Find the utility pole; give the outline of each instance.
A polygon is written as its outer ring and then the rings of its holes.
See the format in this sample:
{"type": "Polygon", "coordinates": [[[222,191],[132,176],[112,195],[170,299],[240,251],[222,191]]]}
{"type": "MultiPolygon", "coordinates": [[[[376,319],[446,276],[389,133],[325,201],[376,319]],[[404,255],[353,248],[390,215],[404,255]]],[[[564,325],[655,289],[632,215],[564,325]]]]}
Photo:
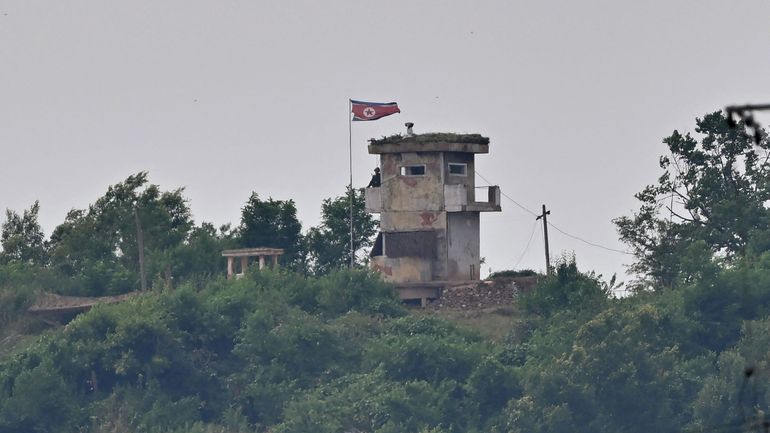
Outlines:
{"type": "Polygon", "coordinates": [[[141,291],[147,291],[147,285],[145,269],[144,244],[143,231],[141,226],[140,219],[138,213],[136,205],[134,208],[134,213],[137,230],[137,241],[139,257],[140,277],[141,291]]]}
{"type": "Polygon", "coordinates": [[[548,233],[547,229],[548,225],[547,220],[547,216],[551,212],[546,210],[546,207],[543,203],[542,208],[542,215],[537,216],[536,220],[540,220],[542,217],[543,223],[543,228],[545,248],[546,272],[547,275],[550,275],[551,271],[550,263],[549,250],[548,233]]]}

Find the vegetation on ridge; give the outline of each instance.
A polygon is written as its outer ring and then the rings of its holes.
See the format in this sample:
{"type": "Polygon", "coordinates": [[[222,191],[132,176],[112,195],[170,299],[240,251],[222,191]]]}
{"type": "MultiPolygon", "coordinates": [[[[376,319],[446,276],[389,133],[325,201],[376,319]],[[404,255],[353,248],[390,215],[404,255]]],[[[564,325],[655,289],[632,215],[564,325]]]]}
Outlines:
{"type": "MultiPolygon", "coordinates": [[[[638,195],[642,208],[633,216],[617,220],[621,237],[633,247],[641,278],[627,298],[612,298],[613,283],[579,269],[573,259],[563,259],[530,291],[521,295],[509,321],[507,335],[480,333],[430,313],[411,314],[398,302],[392,287],[367,270],[339,270],[339,260],[324,260],[320,273],[312,257],[280,271],[249,272],[239,280],[225,280],[220,274],[194,271],[223,242],[237,243],[241,229],[202,227],[179,243],[165,242],[173,232],[148,242],[158,270],[168,262],[176,279],[167,285],[162,272],[150,291],[121,304],[99,306],[56,328],[21,314],[36,288],[54,284],[64,292],[76,290],[84,280],[137,283],[132,261],[104,253],[109,246],[129,247],[120,235],[131,193],[145,199],[146,219],[165,227],[186,221],[184,212],[164,213],[162,209],[183,209],[172,193],[164,203],[162,192],[114,188],[111,197],[69,217],[54,250],[38,239],[34,208],[3,226],[3,251],[0,268],[0,432],[221,433],[230,432],[315,433],[367,432],[614,433],[752,431],[763,425],[770,401],[770,244],[767,240],[769,209],[759,202],[770,186],[760,175],[767,172],[770,142],[747,145],[745,135],[725,127],[724,118],[716,112],[698,120],[698,137],[676,133],[666,140],[672,154],[661,164],[668,173],[638,195]],[[81,225],[104,228],[107,233],[91,243],[68,242],[81,225]],[[10,328],[25,336],[25,342],[5,352],[10,328]],[[687,213],[670,207],[672,190],[687,213]],[[69,276],[59,266],[67,265],[80,270],[69,276]]],[[[290,202],[264,201],[253,195],[243,214],[284,209],[286,233],[295,233],[290,202]]],[[[325,202],[329,218],[315,236],[318,243],[335,237],[336,200],[325,202]]],[[[472,316],[458,322],[479,326],[472,316]]]]}

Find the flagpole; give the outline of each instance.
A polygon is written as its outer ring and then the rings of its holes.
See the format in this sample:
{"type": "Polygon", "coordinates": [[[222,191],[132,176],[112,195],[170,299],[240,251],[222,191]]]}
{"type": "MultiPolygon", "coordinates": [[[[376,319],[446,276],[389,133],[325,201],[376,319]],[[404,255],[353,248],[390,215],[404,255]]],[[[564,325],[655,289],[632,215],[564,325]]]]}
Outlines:
{"type": "Polygon", "coordinates": [[[350,232],[350,268],[352,269],[354,266],[353,231],[353,195],[352,176],[353,162],[352,155],[352,121],[351,117],[352,107],[352,102],[349,98],[348,114],[349,122],[349,191],[350,197],[349,210],[350,232]]]}

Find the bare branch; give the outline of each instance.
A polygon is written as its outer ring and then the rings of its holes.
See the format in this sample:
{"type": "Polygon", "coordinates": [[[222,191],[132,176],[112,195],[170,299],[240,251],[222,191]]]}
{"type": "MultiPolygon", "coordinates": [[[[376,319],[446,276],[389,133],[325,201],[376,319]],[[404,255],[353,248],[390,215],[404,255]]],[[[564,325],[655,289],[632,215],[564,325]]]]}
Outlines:
{"type": "Polygon", "coordinates": [[[703,222],[697,219],[693,218],[687,218],[682,216],[675,212],[668,206],[666,206],[666,208],[670,213],[684,221],[695,223],[703,226],[703,222]]]}

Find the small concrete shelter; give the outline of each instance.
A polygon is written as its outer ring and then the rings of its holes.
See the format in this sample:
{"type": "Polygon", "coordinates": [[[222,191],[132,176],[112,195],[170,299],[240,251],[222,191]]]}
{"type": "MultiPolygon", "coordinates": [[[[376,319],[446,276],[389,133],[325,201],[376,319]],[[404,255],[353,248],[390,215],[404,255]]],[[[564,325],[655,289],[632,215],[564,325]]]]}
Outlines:
{"type": "Polygon", "coordinates": [[[227,278],[230,279],[234,276],[237,278],[245,274],[249,266],[249,259],[252,257],[257,257],[260,271],[270,264],[276,270],[279,265],[279,257],[284,254],[284,249],[261,247],[257,248],[235,249],[222,251],[222,256],[227,257],[227,278]],[[241,272],[236,274],[234,264],[236,258],[240,258],[240,268],[241,272]]]}

